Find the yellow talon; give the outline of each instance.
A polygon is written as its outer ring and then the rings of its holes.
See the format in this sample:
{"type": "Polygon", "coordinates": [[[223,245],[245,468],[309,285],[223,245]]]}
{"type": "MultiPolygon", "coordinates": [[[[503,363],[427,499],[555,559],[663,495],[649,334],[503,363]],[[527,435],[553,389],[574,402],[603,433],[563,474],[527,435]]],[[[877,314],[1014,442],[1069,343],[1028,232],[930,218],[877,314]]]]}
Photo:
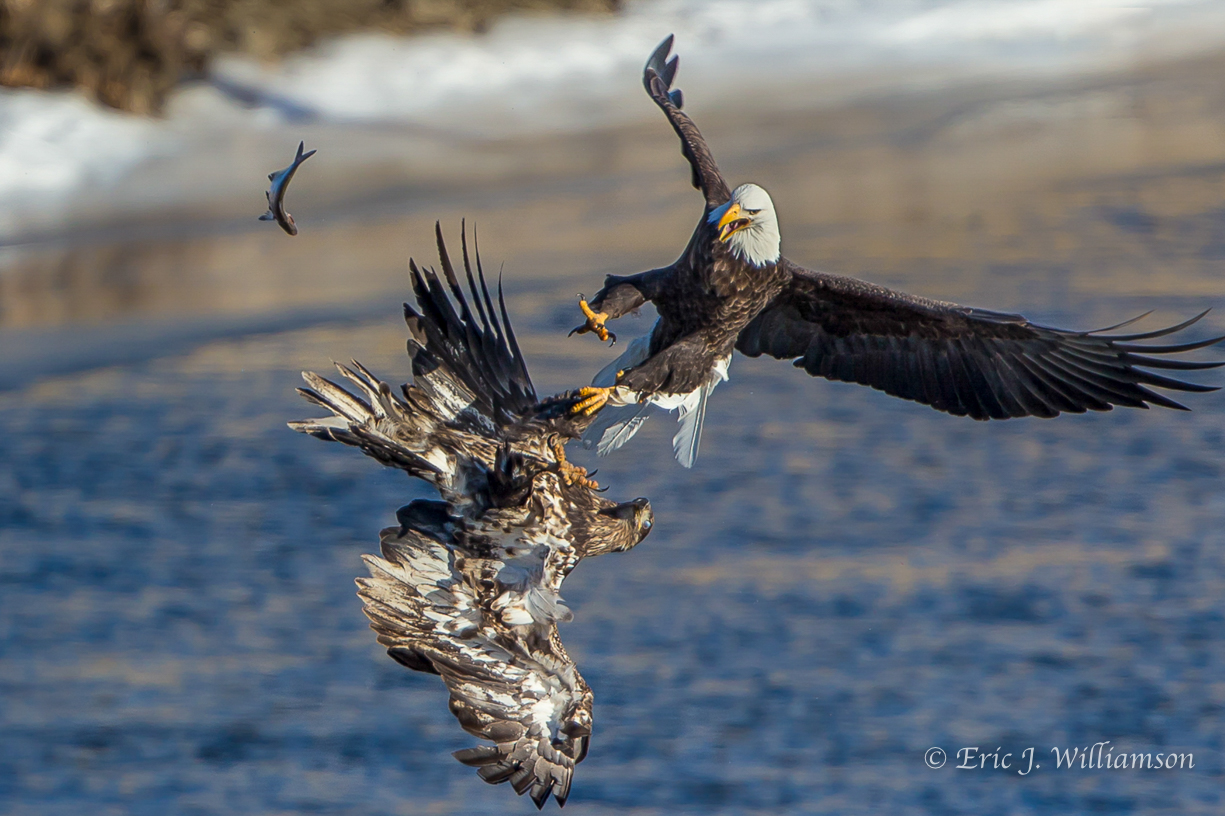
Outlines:
{"type": "Polygon", "coordinates": [[[611,339],[614,345],[616,341],[616,335],[606,328],[605,322],[610,316],[604,312],[597,313],[593,311],[585,299],[580,297],[579,305],[586,319],[586,323],[572,330],[569,335],[592,332],[596,334],[601,341],[607,341],[611,339]]]}
{"type": "Polygon", "coordinates": [[[563,443],[555,436],[549,443],[551,449],[557,461],[558,472],[563,481],[570,486],[576,484],[586,487],[591,490],[599,490],[598,482],[587,477],[587,470],[583,467],[571,464],[566,460],[563,443]]]}
{"type": "Polygon", "coordinates": [[[587,416],[591,415],[603,408],[610,398],[613,388],[593,387],[589,386],[578,389],[577,395],[580,399],[570,410],[571,414],[587,416]]]}

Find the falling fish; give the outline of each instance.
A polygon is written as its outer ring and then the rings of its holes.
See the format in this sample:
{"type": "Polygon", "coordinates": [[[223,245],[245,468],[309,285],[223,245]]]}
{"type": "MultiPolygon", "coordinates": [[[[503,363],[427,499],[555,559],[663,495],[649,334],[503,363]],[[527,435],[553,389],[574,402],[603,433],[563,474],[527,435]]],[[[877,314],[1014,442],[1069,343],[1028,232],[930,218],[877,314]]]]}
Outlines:
{"type": "Polygon", "coordinates": [[[295,159],[286,169],[271,173],[268,177],[271,183],[270,188],[266,193],[268,204],[268,211],[258,218],[262,221],[270,221],[275,220],[290,236],[299,233],[293,218],[284,208],[284,196],[289,183],[300,164],[318,151],[314,150],[304,153],[304,142],[300,142],[295,159]]]}

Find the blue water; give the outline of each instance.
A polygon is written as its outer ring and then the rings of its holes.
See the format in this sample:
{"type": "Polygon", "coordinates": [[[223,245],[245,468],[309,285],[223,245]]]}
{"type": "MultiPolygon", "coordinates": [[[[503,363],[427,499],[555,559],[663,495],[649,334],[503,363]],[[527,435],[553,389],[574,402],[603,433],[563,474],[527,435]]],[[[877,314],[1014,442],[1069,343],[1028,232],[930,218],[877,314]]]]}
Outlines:
{"type": "MultiPolygon", "coordinates": [[[[713,401],[699,467],[684,472],[670,460],[666,422],[647,427],[633,445],[598,466],[614,497],[650,496],[658,526],[638,550],[585,562],[564,587],[577,618],[562,635],[596,694],[596,731],[567,809],[576,813],[1220,813],[1223,801],[1225,498],[1221,485],[1225,399],[1193,396],[1196,413],[1126,411],[1045,421],[974,424],[851,386],[812,381],[782,364],[739,359],[713,401]],[[1193,752],[1194,770],[1056,770],[1051,750],[1106,741],[1125,750],[1193,752]],[[929,747],[1038,752],[1033,773],[925,767],[929,747]]],[[[387,658],[366,626],[352,581],[396,508],[425,491],[356,453],[291,433],[283,422],[311,412],[293,393],[299,369],[353,353],[393,382],[404,377],[400,325],[392,308],[386,318],[212,343],[185,355],[49,381],[0,397],[0,742],[0,810],[10,814],[147,813],[528,813],[507,787],[490,788],[447,754],[473,743],[453,722],[438,678],[410,673],[387,658]]],[[[574,383],[574,363],[556,338],[573,317],[568,298],[519,322],[541,391],[574,383]]]]}
{"type": "MultiPolygon", "coordinates": [[[[738,358],[711,402],[699,466],[687,472],[671,461],[671,423],[652,421],[628,447],[605,461],[577,451],[615,498],[651,497],[657,526],[638,549],[584,562],[563,587],[576,618],[561,634],[596,696],[591,754],[578,768],[567,814],[999,814],[1218,814],[1225,811],[1225,393],[1186,395],[1192,414],[1159,409],[983,424],[947,416],[855,386],[812,380],[785,363],[738,358]],[[1056,768],[1052,751],[1107,742],[1113,753],[1192,754],[1193,769],[1056,768]],[[1010,768],[956,769],[966,747],[1012,755],[1010,768]],[[936,746],[950,759],[934,770],[923,759],[936,746]],[[1018,774],[1027,748],[1041,767],[1018,774]]],[[[355,356],[392,384],[407,376],[398,291],[363,306],[386,246],[400,276],[404,254],[431,255],[430,224],[413,214],[364,215],[293,239],[221,231],[188,243],[140,238],[1,269],[3,320],[79,318],[62,329],[0,337],[0,814],[31,816],[94,814],[503,814],[535,811],[508,788],[487,786],[448,753],[473,744],[448,712],[442,682],[391,662],[368,629],[352,582],[396,508],[428,492],[352,450],[294,434],[284,424],[316,411],[294,395],[299,371],[355,356]],[[294,313],[272,317],[253,312],[282,293],[294,313]],[[358,292],[337,307],[338,280],[358,292]],[[150,325],[113,325],[143,313],[150,325]]],[[[1128,106],[1105,105],[1100,88],[1056,103],[1100,113],[1059,128],[1009,102],[1000,106],[1021,135],[979,143],[964,134],[998,120],[972,105],[918,99],[874,131],[849,116],[726,134],[715,148],[732,178],[765,183],[782,204],[788,256],[920,292],[1028,314],[1044,322],[1091,329],[1155,308],[1152,328],[1217,306],[1187,339],[1224,333],[1225,165],[1214,153],[1223,124],[1217,62],[1119,89],[1128,106]]],[[[675,258],[699,206],[672,141],[663,157],[609,136],[618,169],[550,189],[472,195],[488,269],[505,266],[510,309],[541,394],[581,384],[616,352],[565,332],[578,321],[574,298],[607,272],[675,258]]],[[[651,324],[647,316],[614,326],[624,344],[651,324]]],[[[1223,385],[1220,370],[1197,379],[1223,385]]]]}

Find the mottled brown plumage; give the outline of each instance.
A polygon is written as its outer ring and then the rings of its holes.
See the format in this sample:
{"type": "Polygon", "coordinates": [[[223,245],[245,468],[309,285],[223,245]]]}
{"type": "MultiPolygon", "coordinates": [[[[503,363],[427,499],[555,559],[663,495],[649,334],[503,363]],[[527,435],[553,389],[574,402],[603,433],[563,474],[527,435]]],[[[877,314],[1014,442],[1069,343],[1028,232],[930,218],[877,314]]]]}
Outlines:
{"type": "MultiPolygon", "coordinates": [[[[793,361],[812,375],[862,384],[954,414],[983,420],[1112,409],[1115,405],[1146,407],[1150,404],[1181,409],[1185,407],[1150,387],[1201,393],[1217,389],[1153,373],[1145,368],[1181,371],[1215,368],[1225,363],[1170,360],[1155,355],[1175,354],[1217,343],[1222,337],[1184,343],[1145,345],[1134,342],[1170,335],[1194,324],[1203,314],[1178,325],[1145,333],[1108,335],[1049,328],[1020,317],[912,296],[854,279],[803,269],[774,250],[754,259],[735,247],[732,234],[757,221],[778,231],[769,196],[751,184],[730,191],[696,125],[681,109],[682,93],[672,89],[678,58],[667,59],[673,41],[670,35],[652,55],[644,71],[644,86],[678,134],[696,186],[704,195],[705,209],[684,252],[672,265],[628,277],[610,276],[589,307],[610,321],[652,301],[660,315],[646,345],[625,354],[596,385],[619,386],[626,400],[660,403],[661,395],[702,390],[702,400],[716,381],[711,372],[735,349],[752,358],[764,354],[793,361]],[[749,187],[758,190],[769,208],[760,216],[740,214],[739,196],[749,187]]],[[[631,437],[643,415],[639,412],[600,423],[602,453],[617,447],[631,437]]],[[[677,456],[685,461],[678,433],[677,456]]]]}
{"type": "Polygon", "coordinates": [[[560,437],[577,437],[588,420],[570,417],[571,395],[538,401],[509,321],[500,289],[496,309],[477,256],[475,277],[464,240],[463,260],[471,302],[461,286],[437,230],[443,278],[410,262],[417,307],[405,305],[413,379],[397,394],[358,363],[337,367],[357,393],[308,372],[303,396],[332,412],[329,417],[290,423],[295,430],[357,447],[378,461],[430,482],[443,501],[415,501],[396,512],[398,525],[381,531],[381,557],[365,556],[371,577],[357,580],[373,627],[393,658],[411,669],[441,675],[450,693],[450,709],[465,730],[494,744],[456,752],[455,756],[493,784],[507,781],[541,807],[551,794],[562,805],[570,793],[574,768],[586,755],[592,724],[592,693],[563,647],[556,626],[572,617],[560,595],[561,584],[583,558],[633,548],[648,534],[654,521],[646,498],[618,504],[595,492],[584,471],[565,462],[560,437]]]}

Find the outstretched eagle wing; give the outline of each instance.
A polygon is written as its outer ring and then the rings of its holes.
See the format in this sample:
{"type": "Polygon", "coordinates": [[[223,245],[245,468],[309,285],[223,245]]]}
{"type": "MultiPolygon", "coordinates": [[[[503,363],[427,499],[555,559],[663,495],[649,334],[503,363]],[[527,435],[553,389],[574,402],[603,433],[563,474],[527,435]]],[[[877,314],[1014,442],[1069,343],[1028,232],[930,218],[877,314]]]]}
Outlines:
{"type": "Polygon", "coordinates": [[[460,762],[477,768],[483,780],[493,784],[509,781],[518,794],[528,793],[539,808],[552,794],[562,806],[568,797],[575,765],[585,757],[592,724],[592,694],[559,640],[555,623],[507,627],[488,611],[490,600],[480,573],[498,568],[496,563],[459,555],[443,530],[405,527],[384,529],[381,538],[382,557],[364,556],[371,577],[357,579],[365,610],[389,655],[409,668],[441,675],[450,693],[450,709],[466,732],[495,743],[454,752],[460,762]]]}
{"type": "Polygon", "coordinates": [[[1063,412],[1106,411],[1116,405],[1147,408],[1149,403],[1184,410],[1182,405],[1148,386],[1186,392],[1203,392],[1217,389],[1153,373],[1144,369],[1187,371],[1220,367],[1224,362],[1192,362],[1153,356],[1179,353],[1215,344],[1225,337],[1175,344],[1147,345],[1134,342],[1171,335],[1197,322],[1206,312],[1177,325],[1145,333],[1104,335],[1133,321],[1096,331],[1074,332],[1037,325],[1018,315],[1004,314],[911,296],[857,280],[806,270],[784,261],[793,276],[787,286],[739,335],[736,348],[751,358],[764,354],[793,361],[814,376],[867,385],[891,395],[920,402],[951,414],[982,420],[1028,416],[1053,417],[1063,412]]]}
{"type": "Polygon", "coordinates": [[[472,307],[468,303],[444,244],[440,226],[436,221],[436,237],[442,270],[455,304],[448,297],[438,276],[432,269],[419,269],[414,261],[410,260],[410,273],[420,312],[405,302],[405,318],[414,337],[414,376],[419,368],[428,371],[433,363],[441,363],[466,386],[465,390],[475,399],[473,406],[501,426],[511,425],[539,402],[507,314],[500,279],[498,289],[498,306],[495,310],[484,275],[478,249],[475,253],[476,273],[475,280],[466,240],[466,230],[461,231],[462,254],[468,287],[472,295],[472,307]]]}
{"type": "Polygon", "coordinates": [[[668,58],[674,39],[674,35],[669,35],[652,54],[644,69],[643,80],[647,93],[666,115],[682,143],[682,153],[691,165],[693,186],[703,192],[708,208],[721,205],[730,199],[731,194],[703,137],[692,119],[681,110],[683,106],[683,94],[679,89],[671,90],[679,62],[679,56],[668,58]]]}
{"type": "Polygon", "coordinates": [[[315,373],[302,372],[309,387],[298,390],[306,399],[331,411],[330,417],[288,423],[295,430],[357,447],[385,465],[401,468],[445,491],[473,489],[466,481],[471,465],[479,470],[493,465],[500,446],[510,435],[509,428],[538,401],[509,320],[500,286],[496,311],[476,252],[476,276],[467,250],[466,231],[462,233],[463,259],[473,309],[459,283],[444,244],[439,225],[435,227],[445,285],[434,271],[409,262],[418,306],[404,305],[405,317],[412,335],[408,342],[414,380],[398,394],[354,360],[350,366],[337,365],[338,372],[358,389],[356,395],[315,373]]]}

